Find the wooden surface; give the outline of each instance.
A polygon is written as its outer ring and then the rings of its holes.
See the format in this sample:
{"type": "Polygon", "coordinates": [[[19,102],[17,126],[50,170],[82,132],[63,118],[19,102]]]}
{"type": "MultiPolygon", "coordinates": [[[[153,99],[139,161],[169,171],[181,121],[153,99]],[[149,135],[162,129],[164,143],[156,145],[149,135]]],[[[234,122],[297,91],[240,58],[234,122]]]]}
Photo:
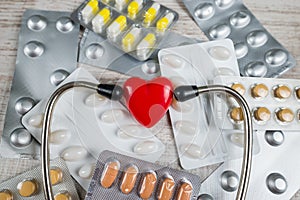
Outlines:
{"type": "MultiPolygon", "coordinates": [[[[2,130],[4,121],[6,108],[9,97],[11,83],[15,67],[16,53],[18,33],[20,29],[21,17],[26,8],[49,10],[66,11],[72,11],[79,6],[83,0],[66,0],[68,1],[55,0],[0,0],[0,130],[2,130]]],[[[275,38],[287,48],[296,59],[299,64],[300,62],[300,0],[266,0],[262,1],[256,0],[245,0],[245,3],[268,30],[272,33],[275,38]]],[[[177,32],[189,36],[207,40],[205,36],[193,21],[184,7],[181,1],[177,0],[160,0],[161,3],[177,11],[180,15],[179,20],[174,29],[177,32]]],[[[300,69],[298,65],[294,69],[282,76],[286,78],[300,78],[300,69]]],[[[293,199],[297,199],[300,200],[300,192],[298,192],[293,199]]],[[[0,173],[3,176],[6,172],[2,170],[0,173]]]]}

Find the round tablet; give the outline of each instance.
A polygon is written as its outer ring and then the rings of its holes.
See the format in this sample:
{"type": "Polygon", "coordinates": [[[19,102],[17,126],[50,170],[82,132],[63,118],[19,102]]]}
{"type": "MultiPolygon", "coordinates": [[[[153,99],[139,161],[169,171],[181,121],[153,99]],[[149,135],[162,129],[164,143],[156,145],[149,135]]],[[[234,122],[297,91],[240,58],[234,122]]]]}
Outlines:
{"type": "Polygon", "coordinates": [[[246,90],[244,86],[242,84],[238,83],[235,83],[231,85],[231,88],[235,90],[242,95],[244,95],[246,90]]]}
{"type": "Polygon", "coordinates": [[[61,169],[59,168],[52,168],[50,171],[51,184],[54,185],[55,185],[62,182],[63,178],[63,173],[61,169]]]}
{"type": "Polygon", "coordinates": [[[13,195],[10,190],[5,189],[5,190],[0,191],[0,200],[13,200],[13,195]]]}
{"type": "Polygon", "coordinates": [[[291,90],[288,86],[282,85],[278,85],[280,86],[275,87],[274,92],[274,96],[277,98],[282,99],[286,99],[290,97],[291,95],[291,90]]]}
{"type": "Polygon", "coordinates": [[[294,113],[292,112],[293,111],[287,108],[282,108],[277,111],[276,112],[277,119],[282,122],[289,123],[287,122],[292,122],[294,119],[294,113]]]}
{"type": "Polygon", "coordinates": [[[261,83],[262,84],[257,84],[252,87],[251,92],[252,97],[257,98],[264,98],[268,95],[268,91],[269,91],[267,86],[266,85],[261,83]]]}
{"type": "Polygon", "coordinates": [[[54,200],[71,200],[72,199],[69,193],[67,192],[61,192],[57,194],[56,194],[54,198],[54,200]]]}
{"type": "Polygon", "coordinates": [[[271,116],[271,112],[265,107],[258,107],[254,112],[254,118],[258,121],[266,122],[266,121],[270,120],[271,116]]]}
{"type": "Polygon", "coordinates": [[[38,184],[35,179],[29,179],[25,180],[21,182],[17,185],[17,187],[19,194],[23,197],[29,197],[34,195],[38,190],[38,184]]]}
{"type": "Polygon", "coordinates": [[[239,122],[244,120],[242,109],[240,107],[236,107],[236,108],[231,109],[230,114],[230,118],[236,122],[239,122]]]}

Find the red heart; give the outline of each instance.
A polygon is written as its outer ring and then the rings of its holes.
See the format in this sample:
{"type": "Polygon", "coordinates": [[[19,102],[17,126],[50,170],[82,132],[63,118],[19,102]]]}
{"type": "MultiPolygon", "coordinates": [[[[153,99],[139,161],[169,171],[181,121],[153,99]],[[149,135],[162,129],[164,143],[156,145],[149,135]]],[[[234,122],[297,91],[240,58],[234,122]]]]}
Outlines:
{"type": "Polygon", "coordinates": [[[139,78],[134,77],[127,80],[124,85],[124,95],[128,108],[131,113],[136,119],[139,122],[144,126],[149,128],[155,125],[164,115],[167,111],[172,101],[172,94],[173,96],[172,87],[172,83],[167,78],[161,77],[155,78],[150,81],[146,81],[139,78]]]}

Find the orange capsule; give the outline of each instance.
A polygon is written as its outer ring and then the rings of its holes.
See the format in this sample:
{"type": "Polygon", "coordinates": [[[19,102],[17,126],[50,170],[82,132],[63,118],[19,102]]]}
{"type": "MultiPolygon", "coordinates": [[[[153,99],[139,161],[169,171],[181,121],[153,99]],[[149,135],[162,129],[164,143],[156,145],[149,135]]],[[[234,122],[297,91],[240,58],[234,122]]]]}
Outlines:
{"type": "Polygon", "coordinates": [[[131,166],[126,169],[126,170],[123,174],[122,180],[121,183],[120,190],[125,194],[129,194],[131,192],[135,185],[138,173],[138,170],[136,166],[131,166]]]}
{"type": "Polygon", "coordinates": [[[149,172],[143,177],[142,181],[141,186],[139,193],[140,197],[143,199],[149,199],[154,191],[157,180],[157,176],[156,176],[155,172],[149,172]]]}
{"type": "Polygon", "coordinates": [[[111,187],[112,185],[115,181],[119,171],[120,165],[118,161],[112,161],[107,164],[106,165],[102,173],[101,180],[100,178],[100,182],[102,186],[102,187],[107,188],[111,187]]]}
{"type": "Polygon", "coordinates": [[[191,184],[187,182],[183,182],[180,186],[177,193],[176,198],[176,200],[190,200],[192,196],[193,188],[191,184]]]}
{"type": "Polygon", "coordinates": [[[159,191],[157,197],[158,200],[170,200],[172,197],[175,186],[175,182],[174,182],[173,178],[168,177],[164,179],[159,189],[159,191]]]}

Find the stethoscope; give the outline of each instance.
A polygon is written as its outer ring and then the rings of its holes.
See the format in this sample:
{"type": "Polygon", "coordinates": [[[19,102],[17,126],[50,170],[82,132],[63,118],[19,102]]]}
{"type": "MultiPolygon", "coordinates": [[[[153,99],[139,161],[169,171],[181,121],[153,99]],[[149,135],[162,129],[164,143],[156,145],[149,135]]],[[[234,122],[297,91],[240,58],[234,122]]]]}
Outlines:
{"type": "MultiPolygon", "coordinates": [[[[199,86],[191,85],[187,85],[176,87],[173,93],[176,100],[181,102],[186,101],[199,96],[200,94],[212,92],[224,92],[230,95],[238,102],[242,109],[244,117],[244,131],[245,135],[244,140],[244,149],[242,166],[238,190],[236,196],[236,200],[245,200],[248,188],[251,169],[252,159],[253,137],[251,111],[245,99],[236,91],[229,87],[220,85],[199,86]]],[[[42,133],[41,154],[42,169],[43,185],[45,196],[47,200],[54,200],[53,195],[50,177],[49,168],[50,161],[49,156],[49,135],[52,116],[55,105],[61,95],[69,89],[82,87],[96,91],[99,94],[111,100],[118,101],[122,98],[123,92],[122,87],[118,85],[108,84],[97,84],[81,81],[75,81],[66,84],[57,89],[51,96],[48,101],[45,110],[42,133]]]]}

